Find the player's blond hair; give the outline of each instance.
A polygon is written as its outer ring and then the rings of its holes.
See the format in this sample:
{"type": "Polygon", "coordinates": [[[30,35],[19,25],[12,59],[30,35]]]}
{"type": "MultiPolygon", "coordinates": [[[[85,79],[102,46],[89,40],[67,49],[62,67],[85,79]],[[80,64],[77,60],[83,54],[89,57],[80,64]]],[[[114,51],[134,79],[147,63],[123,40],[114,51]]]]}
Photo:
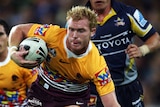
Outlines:
{"type": "Polygon", "coordinates": [[[71,18],[74,20],[80,20],[84,18],[87,18],[88,19],[90,23],[89,27],[91,28],[95,28],[97,24],[97,22],[96,17],[97,17],[96,13],[89,8],[84,6],[74,6],[76,7],[72,7],[67,13],[67,15],[66,19],[69,20],[71,18]]]}

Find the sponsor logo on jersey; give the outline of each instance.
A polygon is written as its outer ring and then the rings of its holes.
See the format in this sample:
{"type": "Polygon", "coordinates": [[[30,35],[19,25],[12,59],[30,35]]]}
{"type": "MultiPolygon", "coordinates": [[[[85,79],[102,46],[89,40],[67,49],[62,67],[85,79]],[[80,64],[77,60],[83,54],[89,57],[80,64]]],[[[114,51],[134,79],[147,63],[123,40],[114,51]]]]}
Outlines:
{"type": "Polygon", "coordinates": [[[50,26],[47,24],[37,27],[34,33],[36,35],[45,36],[46,31],[47,31],[50,26]]]}
{"type": "Polygon", "coordinates": [[[103,56],[106,56],[120,53],[125,52],[126,47],[124,47],[120,50],[119,51],[115,50],[111,51],[113,52],[107,53],[105,52],[104,54],[102,50],[104,49],[107,50],[105,49],[110,49],[114,47],[114,48],[117,47],[122,46],[126,46],[131,43],[131,41],[129,37],[126,36],[129,34],[129,31],[125,31],[121,33],[120,33],[117,35],[113,35],[109,34],[113,37],[109,37],[109,35],[105,36],[110,38],[105,38],[101,40],[92,40],[96,45],[96,46],[99,50],[103,56]]]}
{"type": "Polygon", "coordinates": [[[133,15],[139,24],[143,27],[144,27],[147,22],[147,21],[143,16],[141,13],[141,11],[140,13],[137,9],[134,13],[134,15],[133,15]]]}
{"type": "Polygon", "coordinates": [[[106,68],[103,69],[97,73],[95,75],[99,82],[101,86],[102,86],[110,82],[111,81],[111,77],[108,69],[106,68]]]}

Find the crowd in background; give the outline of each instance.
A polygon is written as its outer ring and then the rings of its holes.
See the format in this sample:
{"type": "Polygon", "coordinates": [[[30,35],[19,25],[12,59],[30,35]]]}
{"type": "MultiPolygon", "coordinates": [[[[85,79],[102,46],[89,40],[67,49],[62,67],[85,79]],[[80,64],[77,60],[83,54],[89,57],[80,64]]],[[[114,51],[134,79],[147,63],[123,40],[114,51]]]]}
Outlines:
{"type": "Polygon", "coordinates": [[[41,23],[46,23],[59,24],[62,26],[64,26],[66,19],[65,21],[66,11],[69,9],[74,5],[81,5],[85,4],[86,0],[2,0],[1,4],[0,5],[0,17],[6,19],[11,26],[15,25],[15,24],[32,22],[41,23]]]}
{"type": "MultiPolygon", "coordinates": [[[[0,7],[0,17],[3,18],[12,26],[16,24],[23,23],[33,22],[42,23],[46,23],[59,24],[63,26],[64,26],[65,22],[66,11],[72,7],[72,6],[79,5],[85,5],[85,4],[87,0],[1,0],[0,7]]],[[[141,10],[141,11],[146,18],[151,22],[156,29],[160,32],[160,26],[158,23],[158,22],[160,18],[160,13],[159,0],[133,0],[135,1],[127,0],[118,0],[125,3],[136,7],[141,10]]]]}
{"type": "MultiPolygon", "coordinates": [[[[67,10],[76,5],[85,5],[85,4],[87,0],[1,0],[0,7],[0,18],[1,18],[8,22],[10,26],[11,27],[17,24],[23,23],[34,22],[39,23],[58,24],[63,27],[65,24],[66,18],[65,20],[66,12],[67,10]]],[[[144,87],[145,97],[145,101],[146,105],[159,105],[160,99],[160,90],[159,92],[160,84],[160,77],[159,79],[160,73],[160,50],[157,50],[159,51],[150,54],[142,58],[138,59],[136,59],[139,72],[139,77],[141,80],[144,87]]],[[[149,20],[159,33],[160,33],[160,5],[159,7],[160,1],[158,0],[118,0],[128,4],[134,6],[140,10],[143,14],[145,18],[149,20]]],[[[137,38],[135,38],[135,42],[140,46],[142,42],[137,38]]]]}

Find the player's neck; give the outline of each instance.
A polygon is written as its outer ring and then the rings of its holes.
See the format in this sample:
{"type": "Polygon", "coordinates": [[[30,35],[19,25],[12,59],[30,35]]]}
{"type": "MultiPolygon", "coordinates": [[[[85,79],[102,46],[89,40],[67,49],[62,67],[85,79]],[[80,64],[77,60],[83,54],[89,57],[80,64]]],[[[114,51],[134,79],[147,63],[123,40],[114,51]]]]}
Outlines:
{"type": "Polygon", "coordinates": [[[96,11],[97,15],[98,15],[97,20],[98,22],[102,22],[104,18],[104,17],[108,15],[111,9],[111,6],[107,6],[104,10],[98,11],[96,11]]]}
{"type": "Polygon", "coordinates": [[[8,49],[7,48],[2,52],[0,54],[0,62],[3,62],[7,57],[8,53],[8,49]]]}

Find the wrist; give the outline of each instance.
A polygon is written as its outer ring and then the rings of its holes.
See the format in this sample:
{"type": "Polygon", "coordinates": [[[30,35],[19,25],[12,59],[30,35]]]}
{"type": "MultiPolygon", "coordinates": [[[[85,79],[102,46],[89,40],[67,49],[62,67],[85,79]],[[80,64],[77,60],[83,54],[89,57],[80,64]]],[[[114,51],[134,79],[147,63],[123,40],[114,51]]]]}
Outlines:
{"type": "Polygon", "coordinates": [[[144,56],[150,52],[150,50],[148,46],[147,45],[143,45],[139,47],[140,50],[142,54],[142,56],[144,56]]]}

